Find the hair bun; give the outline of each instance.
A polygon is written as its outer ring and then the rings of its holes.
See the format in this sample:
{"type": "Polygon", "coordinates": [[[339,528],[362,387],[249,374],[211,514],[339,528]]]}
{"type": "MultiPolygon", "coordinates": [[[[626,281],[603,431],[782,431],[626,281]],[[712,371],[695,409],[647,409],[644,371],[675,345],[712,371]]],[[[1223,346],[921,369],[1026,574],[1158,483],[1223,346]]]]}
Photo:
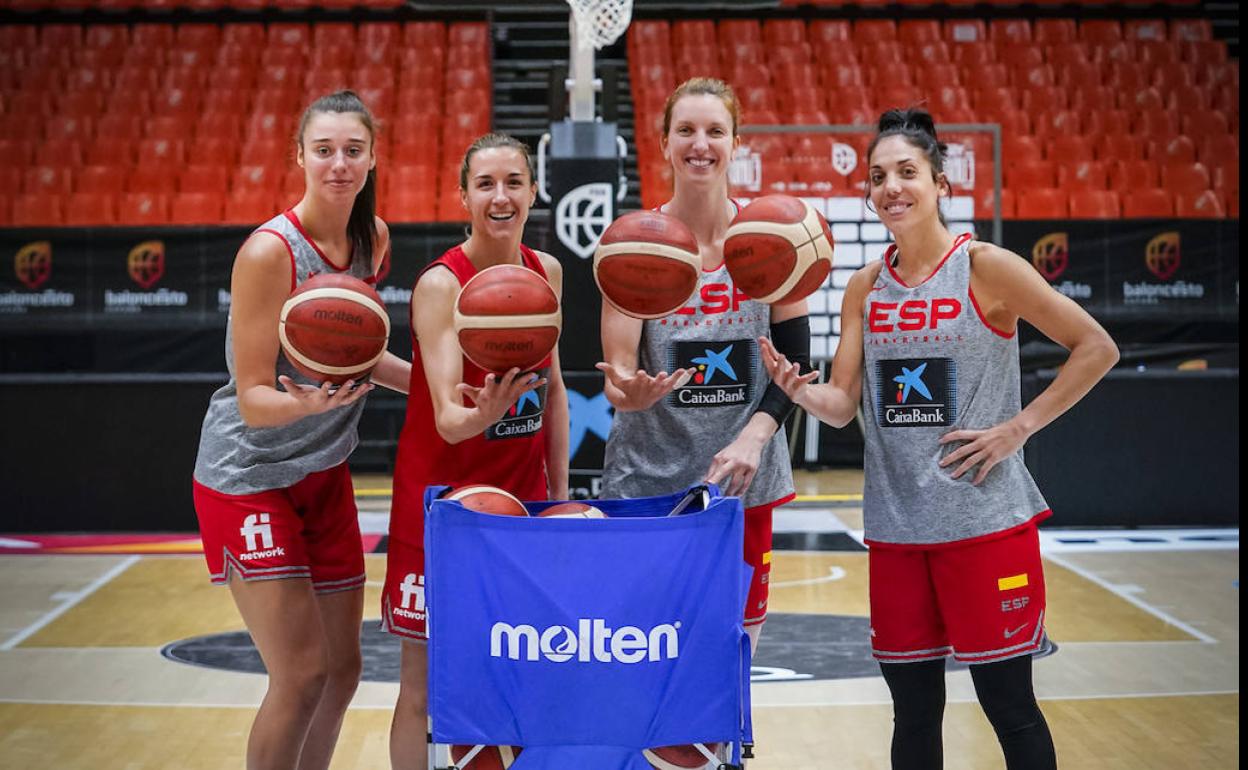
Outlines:
{"type": "Polygon", "coordinates": [[[930,113],[920,108],[909,108],[905,109],[894,109],[886,111],[880,116],[878,124],[878,133],[882,133],[912,130],[921,132],[935,139],[936,133],[934,121],[930,113]]]}

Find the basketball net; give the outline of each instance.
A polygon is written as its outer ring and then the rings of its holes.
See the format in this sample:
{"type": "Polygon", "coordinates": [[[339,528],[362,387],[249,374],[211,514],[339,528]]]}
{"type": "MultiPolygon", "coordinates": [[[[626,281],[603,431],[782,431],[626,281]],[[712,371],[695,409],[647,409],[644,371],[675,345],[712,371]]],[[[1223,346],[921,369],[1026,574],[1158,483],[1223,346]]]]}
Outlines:
{"type": "Polygon", "coordinates": [[[587,50],[591,48],[599,50],[615,42],[627,28],[631,20],[632,0],[566,0],[572,9],[576,27],[578,47],[587,50]]]}

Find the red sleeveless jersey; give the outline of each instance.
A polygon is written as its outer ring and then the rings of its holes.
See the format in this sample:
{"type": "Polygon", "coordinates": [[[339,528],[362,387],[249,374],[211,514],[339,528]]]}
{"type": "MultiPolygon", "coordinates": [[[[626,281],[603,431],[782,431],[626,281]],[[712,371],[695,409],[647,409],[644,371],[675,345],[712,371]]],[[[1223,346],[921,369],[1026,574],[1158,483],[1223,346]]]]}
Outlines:
{"type": "MultiPolygon", "coordinates": [[[[483,433],[453,445],[447,443],[437,431],[432,402],[414,327],[412,331],[413,356],[405,422],[399,439],[394,476],[390,536],[418,548],[423,545],[423,493],[428,484],[449,485],[484,484],[499,487],[524,500],[544,500],[548,497],[544,416],[546,404],[546,386],[525,394],[502,419],[483,433]]],[[[421,273],[442,266],[452,271],[462,287],[478,271],[459,246],[454,246],[421,273]]],[[[483,385],[487,372],[463,357],[463,383],[478,387],[483,385]]],[[[521,245],[522,264],[548,280],[535,251],[521,245]]],[[[539,374],[547,376],[551,361],[549,356],[539,364],[539,374]]],[[[465,397],[464,406],[472,407],[472,402],[465,397]]]]}

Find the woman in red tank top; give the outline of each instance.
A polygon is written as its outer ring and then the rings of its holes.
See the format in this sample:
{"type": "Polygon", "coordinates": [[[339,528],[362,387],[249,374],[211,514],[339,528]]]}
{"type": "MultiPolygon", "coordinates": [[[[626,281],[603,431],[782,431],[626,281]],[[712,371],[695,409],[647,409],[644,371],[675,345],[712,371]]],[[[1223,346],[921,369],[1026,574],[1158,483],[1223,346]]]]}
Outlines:
{"type": "Polygon", "coordinates": [[[454,305],[462,284],[482,269],[501,264],[523,265],[545,277],[560,296],[563,270],[555,257],[522,246],[523,229],[536,194],[532,162],[526,146],[508,135],[489,134],[476,140],[465,154],[460,173],[461,197],[473,223],[468,241],[451,249],[420,274],[412,296],[413,361],[408,409],[397,455],[382,611],[384,627],[402,639],[400,692],[393,719],[390,741],[391,761],[395,770],[425,770],[427,766],[427,634],[424,601],[423,495],[426,485],[479,483],[500,487],[525,500],[567,497],[569,413],[557,349],[533,372],[509,371],[500,377],[477,368],[462,355],[452,324],[454,305]]]}

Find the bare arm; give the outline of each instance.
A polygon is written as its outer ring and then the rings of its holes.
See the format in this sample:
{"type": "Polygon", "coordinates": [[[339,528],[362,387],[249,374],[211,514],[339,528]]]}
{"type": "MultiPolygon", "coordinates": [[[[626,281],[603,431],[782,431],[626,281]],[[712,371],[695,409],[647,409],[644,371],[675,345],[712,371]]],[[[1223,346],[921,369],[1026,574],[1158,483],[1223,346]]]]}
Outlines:
{"type": "Polygon", "coordinates": [[[482,433],[492,424],[498,421],[523,393],[544,383],[534,375],[523,375],[516,367],[501,377],[489,373],[482,388],[474,388],[461,382],[463,376],[462,355],[453,327],[453,309],[460,287],[450,270],[435,268],[421,275],[413,292],[412,315],[439,435],[451,445],[482,433]],[[473,402],[473,406],[464,406],[463,399],[465,395],[473,402]]]}
{"type": "Polygon", "coordinates": [[[318,388],[301,386],[285,376],[279,379],[285,391],[277,388],[276,363],[280,348],[278,326],[281,308],[290,293],[292,280],[290,259],[284,244],[276,235],[257,232],[242,246],[235,260],[231,281],[231,331],[240,416],[249,428],[276,427],[294,422],[298,419],[352,403],[374,387],[369,383],[353,388],[349,382],[331,393],[329,382],[318,388]]]}
{"type": "Polygon", "coordinates": [[[653,377],[638,367],[638,353],[644,321],[623,314],[603,300],[601,315],[601,336],[604,360],[595,366],[605,374],[604,392],[609,402],[619,411],[641,411],[649,408],[688,379],[691,374],[687,369],[679,369],[671,373],[661,372],[653,377]]]}
{"type": "MultiPolygon", "coordinates": [[[[546,413],[546,457],[549,498],[556,500],[567,499],[568,492],[570,416],[566,389],[562,376],[558,347],[551,353],[551,364],[548,377],[546,413]]],[[[562,267],[556,258],[544,253],[539,254],[551,285],[558,297],[562,298],[562,267]]]]}
{"type": "MultiPolygon", "coordinates": [[[[407,394],[410,384],[411,363],[387,352],[372,371],[371,380],[392,390],[407,394]]],[[[380,217],[376,218],[377,238],[374,261],[374,276],[379,272],[391,249],[388,227],[380,217]]]]}
{"type": "Polygon", "coordinates": [[[952,431],[940,439],[942,443],[961,441],[967,442],[941,460],[941,466],[949,466],[961,462],[952,475],[956,478],[977,465],[981,466],[973,482],[979,483],[997,462],[1021,448],[1027,439],[1066,411],[1083,397],[1119,359],[1118,349],[1106,331],[1078,304],[1056,291],[1021,257],[992,244],[978,243],[972,247],[972,270],[971,289],[984,316],[998,329],[1014,329],[1020,318],[1030,323],[1049,338],[1070,351],[1070,356],[1052,383],[1035,399],[1009,421],[985,430],[952,431]]]}

